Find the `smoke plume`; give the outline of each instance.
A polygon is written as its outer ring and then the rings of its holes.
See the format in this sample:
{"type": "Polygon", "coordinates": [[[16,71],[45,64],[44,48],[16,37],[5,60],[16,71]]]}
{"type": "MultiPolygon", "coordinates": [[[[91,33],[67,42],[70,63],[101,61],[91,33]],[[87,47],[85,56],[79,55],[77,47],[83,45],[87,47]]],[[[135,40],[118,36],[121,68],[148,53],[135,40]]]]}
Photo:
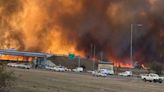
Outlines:
{"type": "Polygon", "coordinates": [[[163,46],[163,42],[164,20],[163,14],[164,10],[163,6],[164,2],[163,0],[0,0],[0,45],[1,49],[12,48],[25,51],[32,51],[45,52],[57,54],[64,54],[73,53],[84,56],[89,56],[91,49],[91,45],[95,45],[96,52],[96,56],[99,57],[103,52],[103,57],[109,59],[116,59],[121,60],[118,62],[125,62],[129,57],[130,51],[130,40],[131,24],[133,24],[133,46],[134,50],[133,52],[135,60],[141,62],[152,61],[157,60],[162,61],[159,57],[163,58],[163,54],[164,50],[163,46]],[[137,24],[142,24],[142,26],[137,26],[137,24]]]}

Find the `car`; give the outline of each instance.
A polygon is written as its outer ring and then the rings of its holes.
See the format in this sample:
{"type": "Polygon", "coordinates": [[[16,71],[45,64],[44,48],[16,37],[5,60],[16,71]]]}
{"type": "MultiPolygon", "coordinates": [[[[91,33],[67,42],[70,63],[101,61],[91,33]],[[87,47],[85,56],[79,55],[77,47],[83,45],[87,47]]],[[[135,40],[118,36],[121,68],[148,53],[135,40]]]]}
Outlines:
{"type": "Polygon", "coordinates": [[[109,75],[113,75],[114,73],[114,71],[113,70],[105,69],[98,69],[103,73],[109,75]]]}
{"type": "Polygon", "coordinates": [[[8,63],[7,66],[12,67],[18,67],[20,65],[17,63],[8,63]]]}
{"type": "Polygon", "coordinates": [[[20,63],[20,65],[19,63],[17,67],[19,68],[28,69],[32,68],[32,65],[27,63],[20,63]]]}
{"type": "Polygon", "coordinates": [[[47,66],[49,65],[45,66],[45,69],[48,70],[53,70],[54,66],[47,66]]]}
{"type": "Polygon", "coordinates": [[[74,69],[73,68],[73,72],[83,72],[83,68],[82,67],[78,67],[74,69]]]}
{"type": "Polygon", "coordinates": [[[9,67],[13,67],[17,64],[15,63],[8,63],[7,66],[9,67]]]}
{"type": "Polygon", "coordinates": [[[59,71],[59,70],[57,66],[55,66],[50,69],[57,72],[59,71]]]}
{"type": "Polygon", "coordinates": [[[65,68],[61,66],[55,66],[51,69],[57,72],[64,72],[65,70],[65,68]]]}
{"type": "Polygon", "coordinates": [[[65,71],[70,72],[71,72],[71,69],[69,69],[66,67],[64,67],[65,71]]]}
{"type": "Polygon", "coordinates": [[[61,66],[59,67],[58,68],[59,72],[64,72],[65,70],[65,68],[61,66]]]}
{"type": "Polygon", "coordinates": [[[103,71],[100,70],[95,70],[97,71],[93,71],[92,74],[93,76],[100,77],[107,77],[107,74],[101,72],[103,71]]]}
{"type": "Polygon", "coordinates": [[[146,81],[153,82],[157,82],[162,83],[164,79],[164,77],[159,77],[159,75],[154,73],[148,73],[150,74],[145,74],[141,75],[141,79],[146,82],[146,81]]]}
{"type": "Polygon", "coordinates": [[[133,75],[132,72],[133,71],[124,71],[126,72],[118,73],[119,76],[129,77],[133,75]]]}

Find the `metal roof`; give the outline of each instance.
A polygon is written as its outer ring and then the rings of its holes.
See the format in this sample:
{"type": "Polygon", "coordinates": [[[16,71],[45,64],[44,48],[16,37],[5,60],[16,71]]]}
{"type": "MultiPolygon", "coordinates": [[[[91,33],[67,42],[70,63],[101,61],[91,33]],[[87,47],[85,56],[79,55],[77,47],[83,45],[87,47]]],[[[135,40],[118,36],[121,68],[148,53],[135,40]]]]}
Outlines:
{"type": "Polygon", "coordinates": [[[100,61],[99,64],[114,64],[112,62],[108,61],[109,62],[105,61],[100,61]]]}
{"type": "Polygon", "coordinates": [[[44,53],[40,53],[30,52],[25,52],[14,50],[0,50],[0,54],[7,55],[21,56],[25,56],[38,57],[45,57],[49,54],[44,53]]]}

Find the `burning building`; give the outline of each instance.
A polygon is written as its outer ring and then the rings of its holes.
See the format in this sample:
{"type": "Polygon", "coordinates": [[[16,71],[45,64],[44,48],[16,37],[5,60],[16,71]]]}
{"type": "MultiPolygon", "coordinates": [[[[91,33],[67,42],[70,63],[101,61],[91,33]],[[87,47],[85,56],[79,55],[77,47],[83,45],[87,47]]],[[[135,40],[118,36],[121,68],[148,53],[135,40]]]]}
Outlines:
{"type": "Polygon", "coordinates": [[[45,64],[47,60],[47,57],[50,55],[45,53],[40,53],[28,52],[24,52],[13,50],[0,50],[0,62],[2,60],[3,61],[7,61],[12,62],[10,61],[19,62],[24,62],[31,63],[39,65],[45,64]]]}
{"type": "Polygon", "coordinates": [[[135,28],[133,35],[134,39],[133,44],[133,55],[134,60],[144,64],[151,62],[155,60],[158,61],[163,62],[163,42],[162,37],[164,22],[163,14],[164,10],[163,6],[164,2],[163,0],[41,0],[1,0],[0,3],[0,49],[13,48],[24,51],[32,51],[52,53],[59,54],[65,54],[74,53],[81,56],[90,56],[91,44],[95,44],[95,53],[98,58],[103,52],[103,57],[112,61],[115,65],[126,66],[131,66],[129,58],[130,52],[129,53],[130,45],[130,25],[133,24],[138,24],[138,23],[143,25],[141,29],[135,28]]]}

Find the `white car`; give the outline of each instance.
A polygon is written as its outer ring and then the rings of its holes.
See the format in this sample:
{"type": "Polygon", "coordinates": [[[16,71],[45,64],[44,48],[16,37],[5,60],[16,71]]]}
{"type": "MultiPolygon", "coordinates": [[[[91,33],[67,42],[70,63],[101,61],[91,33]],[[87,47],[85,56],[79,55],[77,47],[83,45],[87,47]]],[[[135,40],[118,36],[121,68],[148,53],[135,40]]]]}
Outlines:
{"type": "Polygon", "coordinates": [[[71,69],[69,69],[66,67],[64,67],[65,71],[71,72],[71,69]]]}
{"type": "Polygon", "coordinates": [[[133,71],[124,71],[126,72],[118,73],[118,75],[126,77],[129,77],[133,75],[132,72],[133,71]]]}
{"type": "Polygon", "coordinates": [[[45,66],[45,69],[48,70],[53,70],[54,66],[45,66]]]}
{"type": "Polygon", "coordinates": [[[20,65],[17,63],[8,63],[7,66],[12,67],[18,67],[20,65]]]}
{"type": "Polygon", "coordinates": [[[149,74],[141,75],[141,79],[145,81],[146,83],[146,81],[153,82],[151,81],[156,82],[162,83],[164,79],[164,77],[159,77],[159,75],[157,74],[151,73],[149,74]]]}
{"type": "Polygon", "coordinates": [[[96,70],[98,71],[93,71],[92,74],[93,76],[100,77],[107,77],[107,74],[102,73],[101,70],[96,70]]]}
{"type": "Polygon", "coordinates": [[[56,66],[51,69],[57,72],[64,72],[65,70],[65,68],[60,66],[56,66]]]}
{"type": "Polygon", "coordinates": [[[19,68],[28,69],[32,68],[32,65],[31,64],[27,64],[21,63],[22,64],[18,64],[17,67],[19,68]]]}
{"type": "Polygon", "coordinates": [[[114,73],[114,71],[113,70],[105,69],[98,69],[103,73],[109,75],[113,75],[114,73]]]}
{"type": "Polygon", "coordinates": [[[78,67],[72,70],[75,72],[83,72],[83,68],[82,67],[78,67]]]}
{"type": "Polygon", "coordinates": [[[57,71],[59,71],[58,67],[55,66],[54,68],[53,66],[51,70],[59,72],[57,71]]]}
{"type": "Polygon", "coordinates": [[[65,70],[65,68],[63,67],[58,67],[59,72],[64,72],[65,70]]]}
{"type": "Polygon", "coordinates": [[[13,67],[17,64],[15,63],[8,63],[7,66],[12,67],[13,67]]]}

